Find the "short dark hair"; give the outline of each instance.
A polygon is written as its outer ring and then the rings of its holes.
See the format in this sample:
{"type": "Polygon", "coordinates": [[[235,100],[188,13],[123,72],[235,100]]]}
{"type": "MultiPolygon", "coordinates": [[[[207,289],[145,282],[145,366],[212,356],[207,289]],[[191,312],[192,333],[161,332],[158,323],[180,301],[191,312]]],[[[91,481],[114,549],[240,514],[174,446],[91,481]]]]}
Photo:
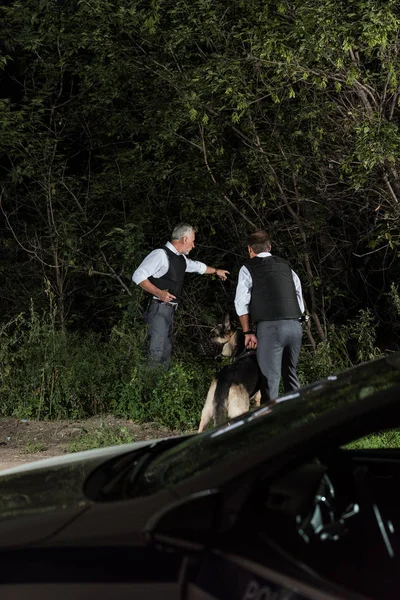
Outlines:
{"type": "Polygon", "coordinates": [[[263,252],[269,252],[271,248],[271,243],[269,235],[265,230],[258,230],[253,233],[249,235],[247,241],[247,245],[251,247],[253,251],[257,254],[263,252]]]}

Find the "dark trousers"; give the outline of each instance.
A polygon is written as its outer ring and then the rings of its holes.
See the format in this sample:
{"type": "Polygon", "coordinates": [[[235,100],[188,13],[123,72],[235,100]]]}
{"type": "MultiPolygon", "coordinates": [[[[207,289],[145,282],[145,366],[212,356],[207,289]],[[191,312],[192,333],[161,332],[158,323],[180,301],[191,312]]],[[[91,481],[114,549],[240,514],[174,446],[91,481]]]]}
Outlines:
{"type": "Polygon", "coordinates": [[[145,320],[148,326],[147,335],[147,346],[150,364],[155,366],[160,364],[168,371],[171,357],[174,314],[175,310],[173,306],[163,303],[151,302],[145,314],[145,320]]]}
{"type": "Polygon", "coordinates": [[[270,401],[278,398],[280,379],[282,375],[284,386],[284,391],[287,392],[294,390],[300,387],[296,369],[301,347],[302,339],[302,326],[299,320],[292,319],[286,319],[274,321],[262,321],[257,324],[257,360],[264,379],[265,392],[270,401]]]}

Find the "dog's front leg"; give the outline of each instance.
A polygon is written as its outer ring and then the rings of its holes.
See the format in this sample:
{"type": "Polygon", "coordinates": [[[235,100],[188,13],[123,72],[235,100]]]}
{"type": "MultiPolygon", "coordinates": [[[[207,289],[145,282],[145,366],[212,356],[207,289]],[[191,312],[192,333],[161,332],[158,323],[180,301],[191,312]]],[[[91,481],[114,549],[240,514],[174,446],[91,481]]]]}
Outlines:
{"type": "Polygon", "coordinates": [[[250,399],[253,401],[254,401],[255,406],[259,407],[261,402],[261,391],[259,391],[250,399]]]}

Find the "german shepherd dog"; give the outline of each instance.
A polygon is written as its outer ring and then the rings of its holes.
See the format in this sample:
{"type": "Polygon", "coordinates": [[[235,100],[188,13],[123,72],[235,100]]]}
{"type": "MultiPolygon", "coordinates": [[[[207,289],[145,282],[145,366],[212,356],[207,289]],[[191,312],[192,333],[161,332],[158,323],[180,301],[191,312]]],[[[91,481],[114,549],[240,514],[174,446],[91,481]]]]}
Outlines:
{"type": "Polygon", "coordinates": [[[255,350],[246,350],[244,343],[244,335],[242,331],[232,327],[228,314],[223,324],[216,327],[213,331],[212,342],[222,345],[222,356],[231,357],[232,361],[230,365],[224,366],[211,383],[202,413],[198,433],[202,432],[213,417],[215,427],[226,421],[226,416],[231,419],[248,411],[250,407],[250,400],[254,401],[256,406],[260,406],[261,396],[261,373],[258,366],[255,350]]]}

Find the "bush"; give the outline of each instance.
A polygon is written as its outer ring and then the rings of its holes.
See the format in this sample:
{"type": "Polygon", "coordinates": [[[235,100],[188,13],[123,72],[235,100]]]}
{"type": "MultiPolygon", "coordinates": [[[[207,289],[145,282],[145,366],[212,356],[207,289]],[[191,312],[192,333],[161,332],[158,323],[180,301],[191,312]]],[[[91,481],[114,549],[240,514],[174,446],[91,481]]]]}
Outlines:
{"type": "Polygon", "coordinates": [[[132,365],[142,360],[141,349],[144,333],[133,330],[128,334],[124,331],[114,331],[109,341],[104,341],[94,334],[79,335],[56,330],[51,318],[44,313],[40,318],[32,306],[29,316],[20,315],[0,330],[0,414],[24,418],[83,418],[94,415],[109,412],[111,403],[118,393],[118,387],[121,382],[129,382],[132,365]]]}
{"type": "Polygon", "coordinates": [[[298,373],[301,384],[306,385],[340,372],[360,363],[375,359],[382,355],[375,345],[377,327],[370,310],[360,310],[357,318],[350,320],[340,327],[330,326],[328,333],[327,340],[318,344],[315,353],[303,347],[300,355],[298,367],[298,373]]]}
{"type": "MultiPolygon", "coordinates": [[[[29,315],[20,315],[0,329],[0,415],[34,419],[56,419],[67,418],[78,419],[109,413],[139,422],[156,422],[172,429],[191,430],[197,427],[210,382],[215,373],[215,362],[180,352],[185,359],[173,360],[169,371],[150,369],[147,365],[143,351],[145,344],[145,328],[141,325],[122,322],[113,329],[109,339],[105,340],[92,333],[82,335],[60,331],[55,328],[54,313],[38,315],[32,305],[29,315]]],[[[351,367],[356,362],[361,362],[379,356],[375,344],[375,325],[369,311],[360,311],[359,317],[338,328],[330,326],[328,340],[318,345],[315,353],[303,347],[297,373],[303,386],[351,367]]]]}
{"type": "Polygon", "coordinates": [[[145,422],[155,421],[172,429],[192,429],[198,426],[201,412],[211,380],[215,372],[215,367],[212,363],[198,362],[198,364],[185,364],[179,361],[172,363],[169,371],[149,369],[144,365],[134,370],[132,379],[128,384],[121,387],[119,395],[113,407],[114,414],[126,418],[131,418],[136,421],[145,422]]]}
{"type": "Polygon", "coordinates": [[[346,352],[341,352],[339,347],[331,340],[327,340],[318,344],[315,353],[305,348],[301,350],[297,371],[301,385],[306,385],[325,378],[331,375],[339,372],[351,366],[350,361],[346,352]]]}
{"type": "Polygon", "coordinates": [[[142,422],[154,421],[174,429],[191,429],[197,426],[201,410],[215,366],[204,361],[173,361],[169,371],[148,369],[143,352],[145,344],[145,327],[126,326],[125,322],[114,328],[109,339],[105,341],[92,333],[81,335],[56,330],[51,314],[38,316],[32,305],[29,315],[20,315],[0,330],[0,415],[34,419],[58,419],[65,418],[78,419],[108,413],[142,422]]]}

